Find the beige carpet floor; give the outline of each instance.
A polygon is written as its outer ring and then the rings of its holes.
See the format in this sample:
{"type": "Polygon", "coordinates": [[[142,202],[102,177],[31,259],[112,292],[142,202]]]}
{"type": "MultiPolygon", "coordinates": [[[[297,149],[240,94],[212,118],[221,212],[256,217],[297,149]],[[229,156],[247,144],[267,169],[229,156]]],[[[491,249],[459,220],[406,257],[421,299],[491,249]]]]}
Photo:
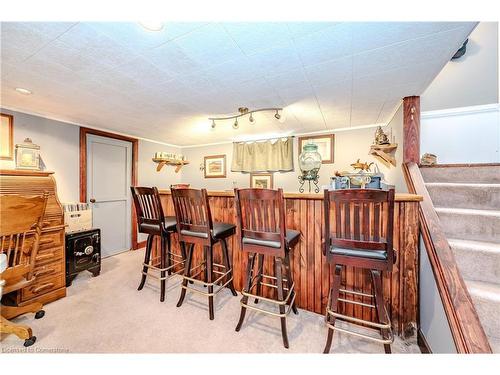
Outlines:
{"type": "MultiPolygon", "coordinates": [[[[239,302],[240,296],[234,298],[228,290],[221,291],[216,299],[215,320],[209,321],[206,297],[189,292],[182,307],[176,307],[180,289],[179,284],[180,278],[170,279],[165,303],[159,303],[159,292],[154,279],[150,278],[142,292],[136,289],[139,281],[143,251],[131,251],[103,260],[101,276],[94,278],[88,273],[80,274],[67,290],[67,297],[45,306],[46,316],[36,321],[31,313],[18,318],[14,321],[30,325],[37,338],[36,344],[31,347],[31,352],[110,353],[298,353],[322,353],[327,332],[323,316],[299,309],[299,315],[289,314],[288,325],[290,349],[285,349],[282,345],[279,319],[249,311],[243,327],[239,333],[234,330],[239,317],[240,307],[239,302]]],[[[383,353],[383,345],[335,332],[332,353],[383,353]]],[[[407,341],[396,338],[392,348],[394,353],[420,353],[415,340],[407,341]]],[[[14,336],[2,336],[1,348],[3,353],[23,351],[23,343],[14,336]]]]}

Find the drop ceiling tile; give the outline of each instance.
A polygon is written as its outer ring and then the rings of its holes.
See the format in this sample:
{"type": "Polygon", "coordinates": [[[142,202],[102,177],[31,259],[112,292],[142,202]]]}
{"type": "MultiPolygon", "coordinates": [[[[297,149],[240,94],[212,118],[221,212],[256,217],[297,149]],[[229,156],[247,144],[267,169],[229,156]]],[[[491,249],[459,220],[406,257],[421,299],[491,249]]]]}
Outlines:
{"type": "Polygon", "coordinates": [[[249,60],[266,75],[279,74],[292,70],[302,68],[302,63],[292,43],[287,43],[249,56],[249,60]]]}
{"type": "Polygon", "coordinates": [[[237,85],[240,83],[263,77],[264,73],[257,67],[246,57],[240,57],[233,60],[203,70],[201,74],[210,79],[215,83],[221,85],[237,85]]]}
{"type": "Polygon", "coordinates": [[[231,37],[242,51],[248,55],[271,48],[289,42],[290,38],[288,29],[286,23],[276,22],[271,23],[267,22],[253,22],[245,23],[240,22],[236,23],[224,23],[223,26],[231,37]]]}
{"type": "Polygon", "coordinates": [[[207,22],[166,22],[162,30],[155,32],[149,31],[145,29],[137,22],[94,22],[89,24],[93,28],[111,38],[116,42],[125,46],[132,46],[135,51],[140,51],[157,47],[161,45],[191,32],[207,24],[207,22]]]}
{"type": "Polygon", "coordinates": [[[201,65],[206,67],[218,64],[244,56],[242,52],[220,24],[209,24],[175,40],[175,42],[192,60],[196,61],[201,65]]]}
{"type": "Polygon", "coordinates": [[[293,38],[299,38],[315,32],[321,31],[336,25],[339,22],[288,22],[287,24],[290,36],[293,38]]]}
{"type": "Polygon", "coordinates": [[[304,36],[299,38],[295,39],[294,43],[304,66],[312,65],[346,56],[352,54],[352,48],[351,41],[352,37],[351,32],[351,26],[347,23],[340,23],[331,27],[304,36]]]}
{"type": "Polygon", "coordinates": [[[79,23],[60,36],[57,40],[65,45],[66,48],[77,49],[80,55],[92,59],[97,59],[103,64],[107,64],[111,66],[116,66],[132,60],[138,56],[133,49],[119,44],[104,34],[99,32],[87,24],[79,23]]]}
{"type": "Polygon", "coordinates": [[[142,55],[159,69],[166,71],[169,75],[178,76],[185,74],[190,74],[204,68],[203,64],[189,56],[182,48],[173,41],[172,41],[158,47],[142,52],[142,55]]]}
{"type": "Polygon", "coordinates": [[[314,65],[310,65],[305,68],[307,76],[313,86],[322,85],[326,83],[332,83],[344,81],[352,79],[353,71],[353,66],[352,55],[338,59],[329,61],[314,65]]]}
{"type": "Polygon", "coordinates": [[[161,84],[171,80],[175,77],[167,72],[158,68],[143,57],[139,57],[118,67],[114,68],[115,72],[119,73],[126,77],[135,81],[146,87],[161,84]]]}

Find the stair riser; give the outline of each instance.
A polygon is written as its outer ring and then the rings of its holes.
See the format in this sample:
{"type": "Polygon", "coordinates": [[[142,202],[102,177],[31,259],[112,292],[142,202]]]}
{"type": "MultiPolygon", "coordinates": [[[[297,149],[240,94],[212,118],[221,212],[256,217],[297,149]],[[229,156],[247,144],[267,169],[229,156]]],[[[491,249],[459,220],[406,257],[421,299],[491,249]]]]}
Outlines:
{"type": "Polygon", "coordinates": [[[462,208],[493,210],[500,210],[500,185],[497,187],[488,187],[446,186],[435,186],[429,185],[427,188],[435,207],[462,208]]]}
{"type": "Polygon", "coordinates": [[[439,218],[445,233],[448,238],[452,238],[500,243],[500,217],[496,216],[459,214],[458,213],[438,212],[439,218]]]}
{"type": "Polygon", "coordinates": [[[484,329],[487,336],[491,336],[496,338],[500,338],[500,300],[495,300],[487,298],[478,295],[474,293],[470,293],[482,325],[484,329]]]}
{"type": "Polygon", "coordinates": [[[500,252],[481,251],[474,249],[470,249],[459,247],[455,247],[452,245],[455,257],[461,274],[464,279],[493,283],[500,283],[500,252]]]}
{"type": "Polygon", "coordinates": [[[450,167],[440,168],[424,167],[420,169],[425,182],[441,182],[464,183],[500,183],[500,166],[484,166],[480,167],[450,167]]]}

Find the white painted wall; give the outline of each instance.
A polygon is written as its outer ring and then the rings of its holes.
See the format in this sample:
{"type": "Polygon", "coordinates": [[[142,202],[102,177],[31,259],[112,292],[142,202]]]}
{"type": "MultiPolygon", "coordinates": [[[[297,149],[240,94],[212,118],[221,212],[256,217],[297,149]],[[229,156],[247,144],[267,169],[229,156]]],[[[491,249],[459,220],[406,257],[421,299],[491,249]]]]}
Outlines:
{"type": "Polygon", "coordinates": [[[445,110],[426,112],[422,113],[421,122],[421,154],[428,152],[437,155],[439,164],[456,163],[500,163],[500,116],[498,104],[482,106],[475,106],[445,110]]]}
{"type": "MultiPolygon", "coordinates": [[[[371,144],[373,143],[375,128],[371,128],[345,131],[335,133],[335,162],[331,164],[323,164],[320,170],[320,185],[327,185],[331,176],[337,171],[352,170],[350,164],[354,162],[359,158],[363,161],[376,162],[388,182],[396,185],[397,192],[406,192],[407,190],[401,170],[402,152],[402,109],[400,108],[389,125],[392,129],[392,133],[399,144],[396,154],[397,166],[388,168],[376,159],[368,154],[371,144]]],[[[210,146],[182,148],[182,152],[191,163],[183,168],[181,180],[185,183],[189,183],[196,188],[204,187],[210,190],[218,190],[233,189],[233,187],[249,187],[250,183],[249,173],[230,172],[233,144],[222,144],[210,146]],[[203,172],[199,168],[204,156],[226,154],[228,167],[227,178],[214,178],[204,179],[203,172]]],[[[294,138],[294,172],[274,173],[274,188],[280,187],[289,192],[297,192],[299,186],[297,177],[300,173],[297,160],[298,156],[298,139],[294,138]]]]}
{"type": "Polygon", "coordinates": [[[470,35],[466,54],[460,59],[448,62],[442,70],[421,96],[421,111],[431,111],[452,108],[498,103],[498,85],[499,81],[498,68],[498,22],[480,22],[470,35]]]}

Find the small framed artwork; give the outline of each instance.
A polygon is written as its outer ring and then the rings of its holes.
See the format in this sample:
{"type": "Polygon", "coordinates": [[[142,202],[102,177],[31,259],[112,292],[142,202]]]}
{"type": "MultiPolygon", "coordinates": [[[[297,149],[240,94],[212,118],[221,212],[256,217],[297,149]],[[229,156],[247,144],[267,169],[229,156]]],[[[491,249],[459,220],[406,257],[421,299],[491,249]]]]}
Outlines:
{"type": "Polygon", "coordinates": [[[226,178],[226,155],[215,155],[211,156],[204,156],[204,178],[226,178]]]}
{"type": "Polygon", "coordinates": [[[13,160],[14,153],[13,134],[13,116],[11,115],[0,113],[1,124],[0,133],[0,160],[13,160]]]}
{"type": "Polygon", "coordinates": [[[298,142],[299,149],[298,152],[299,156],[302,151],[304,145],[310,142],[315,143],[318,147],[318,152],[320,153],[322,160],[322,164],[330,164],[334,163],[334,134],[325,135],[307,136],[299,137],[298,142]]]}
{"type": "Polygon", "coordinates": [[[250,187],[252,188],[256,188],[273,189],[273,174],[271,173],[251,173],[250,176],[250,187]]]}

